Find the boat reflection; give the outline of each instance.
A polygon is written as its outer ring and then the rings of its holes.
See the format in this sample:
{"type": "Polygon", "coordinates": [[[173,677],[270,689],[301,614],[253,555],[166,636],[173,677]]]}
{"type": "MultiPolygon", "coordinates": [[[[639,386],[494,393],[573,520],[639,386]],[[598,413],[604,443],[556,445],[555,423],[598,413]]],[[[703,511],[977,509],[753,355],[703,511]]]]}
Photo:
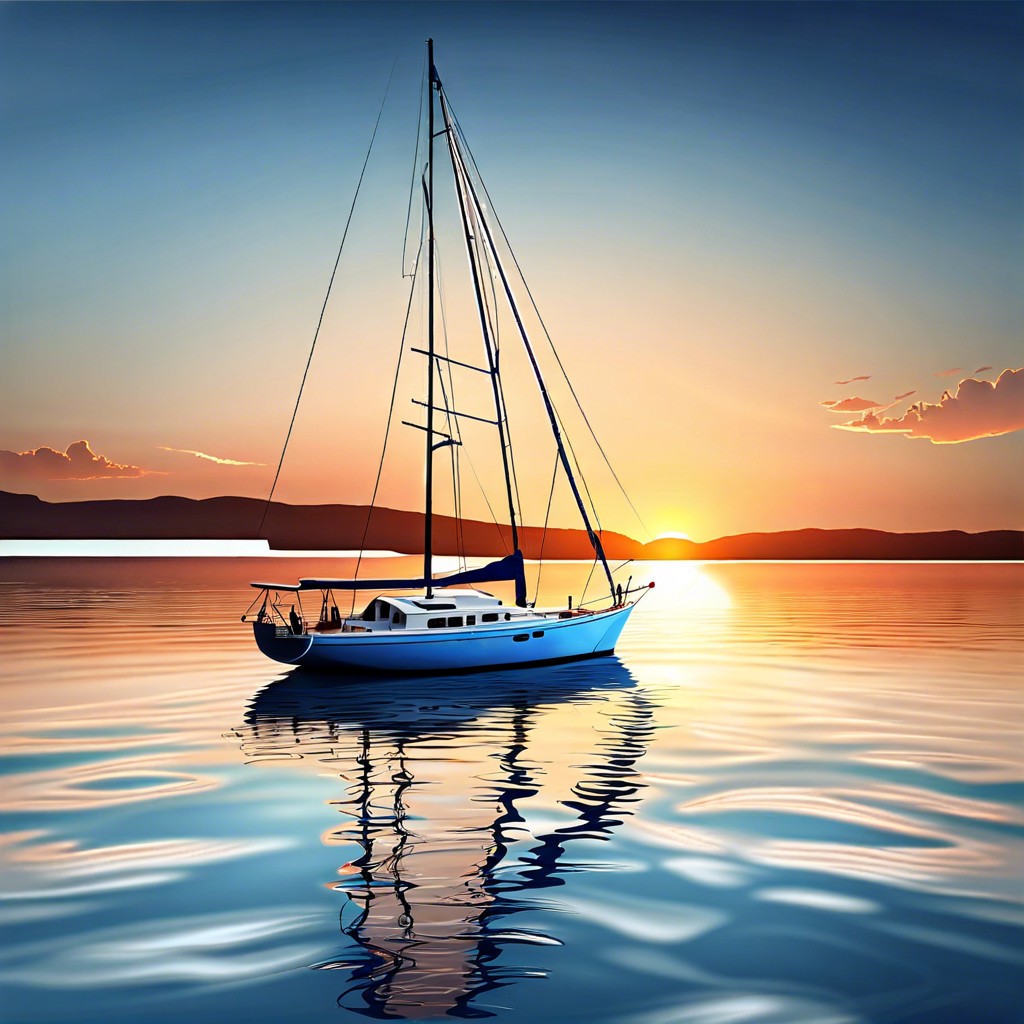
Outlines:
{"type": "Polygon", "coordinates": [[[376,1018],[489,1017],[485,994],[524,978],[546,976],[544,966],[523,959],[562,942],[547,930],[552,917],[532,892],[564,883],[566,872],[586,870],[585,840],[606,841],[629,814],[645,784],[636,766],[652,736],[655,705],[616,658],[608,658],[530,671],[338,684],[337,678],[299,670],[263,690],[253,701],[241,739],[249,759],[303,758],[337,771],[348,784],[346,796],[335,804],[346,820],[323,839],[353,851],[330,886],[341,895],[339,955],[314,967],[348,974],[338,1005],[376,1018]],[[543,913],[544,927],[514,926],[517,913],[534,922],[543,913]],[[568,859],[575,842],[582,856],[568,859]]]}

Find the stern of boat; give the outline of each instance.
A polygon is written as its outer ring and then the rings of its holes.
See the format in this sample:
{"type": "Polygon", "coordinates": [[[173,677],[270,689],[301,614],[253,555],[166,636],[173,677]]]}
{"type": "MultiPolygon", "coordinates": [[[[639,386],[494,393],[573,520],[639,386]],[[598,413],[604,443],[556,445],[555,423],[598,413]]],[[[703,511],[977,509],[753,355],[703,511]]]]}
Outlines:
{"type": "Polygon", "coordinates": [[[287,628],[271,621],[253,621],[254,637],[258,647],[263,654],[276,661],[286,664],[298,664],[309,650],[312,644],[312,636],[291,633],[287,628]]]}

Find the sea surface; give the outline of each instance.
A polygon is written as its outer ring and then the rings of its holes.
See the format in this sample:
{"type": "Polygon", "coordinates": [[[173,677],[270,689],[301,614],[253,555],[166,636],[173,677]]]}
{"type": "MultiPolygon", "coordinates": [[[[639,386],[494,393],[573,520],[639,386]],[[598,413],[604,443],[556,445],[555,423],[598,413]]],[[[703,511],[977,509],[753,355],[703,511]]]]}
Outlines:
{"type": "MultiPolygon", "coordinates": [[[[641,564],[626,570],[657,583],[638,606],[614,657],[534,670],[357,683],[282,667],[261,657],[239,617],[253,595],[246,583],[270,572],[287,581],[313,568],[285,561],[13,558],[0,562],[0,766],[0,1020],[7,1022],[254,1022],[491,1017],[508,1024],[841,1024],[1003,1024],[1024,1019],[1024,567],[1006,564],[641,564]]],[[[541,599],[581,598],[586,565],[545,566],[541,599]]]]}

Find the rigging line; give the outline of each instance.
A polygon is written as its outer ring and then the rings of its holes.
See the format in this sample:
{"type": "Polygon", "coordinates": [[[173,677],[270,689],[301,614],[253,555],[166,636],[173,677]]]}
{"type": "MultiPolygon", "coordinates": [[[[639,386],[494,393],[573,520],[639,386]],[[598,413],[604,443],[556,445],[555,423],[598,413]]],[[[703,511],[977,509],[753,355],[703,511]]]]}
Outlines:
{"type": "Polygon", "coordinates": [[[593,516],[597,525],[599,533],[603,532],[603,528],[598,511],[591,494],[579,460],[575,453],[571,438],[556,407],[555,412],[562,434],[565,439],[575,467],[576,473],[581,481],[593,516]]]}
{"type": "Polygon", "coordinates": [[[587,589],[589,588],[593,575],[597,565],[597,558],[595,557],[583,589],[579,604],[582,605],[586,596],[587,589]]]}
{"type": "MultiPolygon", "coordinates": [[[[510,512],[521,527],[525,524],[515,462],[515,450],[511,435],[511,428],[500,369],[500,348],[498,342],[500,317],[495,280],[496,275],[490,252],[483,239],[483,231],[478,214],[470,202],[466,208],[473,231],[473,244],[480,278],[486,277],[479,291],[493,351],[494,387],[496,394],[496,413],[504,425],[503,440],[505,450],[503,454],[508,466],[508,480],[511,492],[510,500],[514,507],[510,512]],[[489,283],[492,301],[488,302],[487,287],[489,283]]],[[[459,160],[464,175],[466,166],[459,160]]]]}
{"type": "MultiPolygon", "coordinates": [[[[454,379],[450,357],[449,340],[447,331],[446,308],[443,279],[440,255],[440,251],[435,239],[435,263],[438,297],[438,305],[440,312],[442,324],[442,333],[446,365],[449,381],[449,388],[451,396],[450,403],[444,389],[444,368],[437,366],[438,377],[441,384],[445,410],[452,410],[455,406],[454,379]]],[[[453,420],[450,411],[447,416],[447,421],[450,434],[454,426],[456,440],[462,441],[457,418],[453,420]]]]}
{"type": "Polygon", "coordinates": [[[520,524],[524,524],[521,499],[515,462],[515,451],[511,436],[511,427],[504,395],[502,378],[500,372],[500,351],[498,343],[498,324],[500,320],[495,281],[495,273],[489,250],[482,242],[481,237],[483,233],[478,223],[475,210],[469,208],[476,229],[475,244],[477,251],[478,265],[485,270],[491,287],[491,301],[493,305],[493,311],[488,303],[486,286],[480,290],[493,345],[495,366],[498,371],[495,378],[500,406],[500,415],[504,422],[504,430],[510,476],[517,516],[520,524]]]}
{"type": "Polygon", "coordinates": [[[466,207],[473,231],[473,243],[477,264],[481,271],[486,270],[486,280],[481,288],[481,297],[494,349],[496,353],[499,349],[496,333],[496,321],[498,316],[497,295],[494,279],[494,271],[492,267],[488,250],[482,239],[482,233],[475,210],[471,204],[466,207]],[[487,285],[491,286],[489,298],[487,285]]]}
{"type": "Polygon", "coordinates": [[[521,525],[525,525],[523,517],[521,499],[515,460],[515,452],[511,436],[511,431],[507,407],[505,400],[502,380],[499,372],[497,379],[498,389],[505,426],[505,436],[506,442],[517,516],[521,525]]]}
{"type": "Polygon", "coordinates": [[[472,459],[467,450],[465,455],[481,494],[486,504],[492,521],[497,529],[499,540],[506,555],[511,553],[510,552],[500,525],[494,512],[486,491],[483,486],[472,459]]]}
{"type": "MultiPolygon", "coordinates": [[[[453,370],[450,360],[449,336],[447,331],[446,304],[440,251],[435,238],[435,250],[434,254],[439,306],[442,324],[442,334],[446,363],[443,368],[438,362],[436,367],[446,414],[447,432],[461,442],[462,438],[459,426],[459,417],[451,414],[456,404],[453,370]],[[445,369],[448,375],[448,388],[445,387],[445,369]]],[[[453,505],[455,520],[457,554],[465,569],[465,542],[461,511],[461,499],[457,449],[457,445],[449,445],[452,471],[453,505]]]]}
{"type": "MultiPolygon", "coordinates": [[[[535,352],[531,342],[510,282],[505,272],[492,234],[485,217],[484,208],[475,189],[467,176],[469,191],[482,221],[488,245],[491,250],[498,270],[509,307],[521,336],[526,355],[543,400],[556,446],[590,541],[603,568],[612,594],[615,588],[599,534],[595,532],[577,483],[562,438],[557,416],[535,352]]],[[[457,146],[451,145],[451,152],[462,163],[457,146]]],[[[451,144],[457,140],[454,132],[448,137],[451,144]]]]}
{"type": "MultiPolygon", "coordinates": [[[[412,277],[394,377],[384,438],[373,491],[368,508],[353,578],[357,579],[378,491],[382,475],[383,466],[393,418],[400,370],[405,349],[405,342],[412,310],[419,265],[419,257],[422,247],[417,252],[416,265],[412,277]]],[[[353,591],[352,606],[354,611],[355,591],[353,591]]]]}
{"type": "MultiPolygon", "coordinates": [[[[600,444],[573,389],[570,381],[554,347],[553,342],[544,324],[524,276],[498,217],[481,176],[470,151],[469,154],[476,172],[476,177],[490,206],[490,210],[499,226],[507,248],[514,261],[520,279],[529,294],[531,303],[541,325],[564,378],[589,429],[592,437],[600,450],[600,444]]],[[[598,528],[598,534],[604,531],[597,508],[591,493],[579,459],[576,455],[570,434],[558,410],[553,398],[551,398],[551,405],[571,455],[575,470],[582,484],[590,509],[598,528]]],[[[458,129],[460,140],[465,144],[465,138],[457,119],[452,112],[453,121],[458,129]]],[[[463,161],[463,170],[468,178],[469,170],[463,161]]],[[[615,474],[605,455],[605,459],[614,478],[615,474]]],[[[625,495],[627,502],[629,502],[629,496],[625,495]]],[[[640,518],[634,507],[634,513],[640,518]]],[[[646,531],[646,527],[640,519],[642,525],[646,531]]],[[[622,490],[621,481],[619,483],[620,490],[622,490]]],[[[468,142],[465,149],[469,150],[468,142]]]]}
{"type": "MultiPolygon", "coordinates": [[[[416,183],[416,177],[419,164],[419,152],[422,135],[422,129],[424,105],[423,100],[426,77],[425,68],[427,56],[424,54],[424,72],[421,76],[421,85],[419,97],[418,118],[412,173],[403,241],[402,264],[402,277],[413,276],[406,271],[406,260],[408,244],[409,227],[411,222],[411,214],[416,183]]],[[[420,239],[421,245],[424,225],[421,210],[420,239]]],[[[416,254],[418,259],[419,247],[416,254]]]]}
{"type": "Polygon", "coordinates": [[[557,453],[554,462],[552,477],[547,506],[538,559],[538,568],[535,592],[534,605],[535,607],[539,599],[539,593],[543,563],[543,553],[546,540],[546,535],[548,528],[548,523],[553,501],[553,493],[557,476],[558,462],[557,453]]]}
{"type": "Polygon", "coordinates": [[[466,555],[465,530],[462,509],[461,481],[459,451],[459,447],[455,445],[449,445],[453,491],[453,508],[455,520],[457,553],[461,569],[465,570],[468,566],[466,555]]]}
{"type": "Polygon", "coordinates": [[[457,544],[461,568],[464,572],[468,567],[461,490],[461,466],[458,446],[450,445],[453,481],[454,505],[457,532],[457,544]]]}
{"type": "Polygon", "coordinates": [[[471,204],[467,211],[471,219],[474,230],[473,243],[478,264],[482,269],[486,268],[486,282],[481,272],[481,294],[496,360],[500,351],[500,320],[497,296],[496,274],[491,263],[488,249],[484,242],[475,211],[471,204]],[[488,286],[491,291],[488,297],[488,286]]]}
{"type": "MultiPolygon", "coordinates": [[[[465,562],[465,552],[464,531],[461,514],[461,500],[457,452],[459,444],[448,444],[451,463],[453,495],[453,507],[455,522],[457,554],[463,563],[465,562]]],[[[453,414],[452,409],[455,403],[454,392],[451,379],[447,388],[445,384],[444,369],[439,365],[435,365],[440,387],[449,435],[455,436],[461,445],[461,435],[453,432],[458,430],[458,416],[453,414]]],[[[447,371],[451,375],[450,364],[447,371]]],[[[447,337],[445,348],[447,353],[447,337]]]]}
{"type": "Polygon", "coordinates": [[[508,248],[532,306],[559,367],[583,419],[607,467],[637,520],[649,538],[653,536],[628,494],[610,461],[593,428],[556,349],[525,276],[522,271],[480,172],[456,114],[452,109],[451,115],[462,143],[465,147],[479,183],[504,240],[508,248]]]}
{"type": "MultiPolygon", "coordinates": [[[[603,531],[603,528],[598,510],[591,493],[579,459],[576,455],[570,434],[558,410],[553,397],[551,400],[552,407],[559,423],[559,427],[565,440],[571,456],[575,471],[581,482],[589,505],[590,512],[593,516],[598,528],[599,533],[603,531]]],[[[515,473],[514,458],[509,458],[512,465],[512,473],[516,489],[516,498],[517,504],[520,504],[520,499],[518,491],[518,481],[515,473]]],[[[493,271],[489,254],[485,251],[484,255],[488,269],[491,272],[493,284],[493,271]]],[[[525,281],[520,270],[520,278],[525,286],[525,281]]],[[[511,439],[509,435],[509,442],[511,446],[511,439]]],[[[506,237],[506,245],[508,245],[508,241],[506,237]]],[[[482,180],[480,185],[484,186],[482,180]]],[[[511,248],[509,245],[509,250],[511,254],[511,248]]]]}
{"type": "Polygon", "coordinates": [[[494,355],[495,374],[494,378],[499,408],[497,412],[504,425],[504,439],[509,469],[509,477],[515,509],[515,515],[521,525],[524,524],[521,499],[515,464],[515,450],[511,436],[511,427],[504,395],[502,378],[500,370],[500,350],[497,343],[497,324],[500,318],[494,282],[495,275],[489,251],[482,241],[482,230],[479,224],[475,210],[470,206],[469,211],[475,231],[474,240],[477,262],[483,278],[485,272],[490,284],[492,295],[490,304],[488,300],[486,285],[480,289],[488,330],[491,338],[494,355]]]}
{"type": "Polygon", "coordinates": [[[461,465],[458,446],[450,445],[453,481],[455,517],[458,534],[458,548],[461,568],[464,572],[468,567],[465,538],[465,531],[462,507],[461,482],[461,465]]]}
{"type": "Polygon", "coordinates": [[[473,212],[473,201],[465,179],[465,174],[448,114],[443,92],[440,92],[441,109],[445,122],[456,195],[463,228],[463,237],[480,327],[484,352],[486,356],[495,411],[495,418],[508,504],[510,530],[513,550],[519,548],[518,524],[521,517],[517,511],[510,468],[509,449],[506,432],[506,416],[502,406],[497,357],[492,338],[491,315],[487,305],[486,285],[482,277],[484,272],[479,249],[479,234],[473,212]]]}
{"type": "Polygon", "coordinates": [[[497,291],[496,276],[492,268],[490,272],[490,283],[492,299],[492,303],[496,312],[496,318],[493,330],[494,346],[497,353],[500,349],[500,318],[497,314],[497,291]]]}
{"type": "MultiPolygon", "coordinates": [[[[592,528],[591,521],[578,488],[560,433],[558,422],[551,399],[510,282],[504,270],[484,214],[484,209],[474,188],[465,173],[458,147],[453,144],[451,148],[453,160],[459,164],[463,179],[467,182],[471,199],[480,217],[486,238],[500,276],[507,303],[514,318],[536,383],[541,394],[561,461],[568,477],[578,508],[589,538],[606,572],[610,588],[614,587],[599,537],[592,528]]],[[[449,141],[454,143],[456,137],[450,134],[449,141]]]]}
{"type": "Polygon", "coordinates": [[[304,387],[307,379],[315,349],[349,229],[351,224],[356,204],[391,84],[398,57],[397,51],[388,79],[355,190],[336,258],[322,306],[286,435],[279,461],[257,533],[257,537],[261,537],[265,523],[279,479],[288,446],[295,422],[304,387]]]}

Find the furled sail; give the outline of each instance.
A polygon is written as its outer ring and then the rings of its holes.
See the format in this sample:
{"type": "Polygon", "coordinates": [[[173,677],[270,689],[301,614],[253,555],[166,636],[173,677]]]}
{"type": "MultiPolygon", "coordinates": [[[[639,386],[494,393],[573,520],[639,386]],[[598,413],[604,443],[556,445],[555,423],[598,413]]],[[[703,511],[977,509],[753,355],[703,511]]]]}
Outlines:
{"type": "Polygon", "coordinates": [[[429,585],[433,587],[447,587],[463,584],[506,581],[515,582],[516,604],[525,607],[527,595],[523,554],[518,549],[510,555],[480,567],[468,569],[446,576],[428,580],[423,577],[403,579],[359,579],[303,578],[296,584],[279,584],[255,582],[251,586],[261,589],[288,591],[321,590],[365,590],[422,589],[429,585]]]}

